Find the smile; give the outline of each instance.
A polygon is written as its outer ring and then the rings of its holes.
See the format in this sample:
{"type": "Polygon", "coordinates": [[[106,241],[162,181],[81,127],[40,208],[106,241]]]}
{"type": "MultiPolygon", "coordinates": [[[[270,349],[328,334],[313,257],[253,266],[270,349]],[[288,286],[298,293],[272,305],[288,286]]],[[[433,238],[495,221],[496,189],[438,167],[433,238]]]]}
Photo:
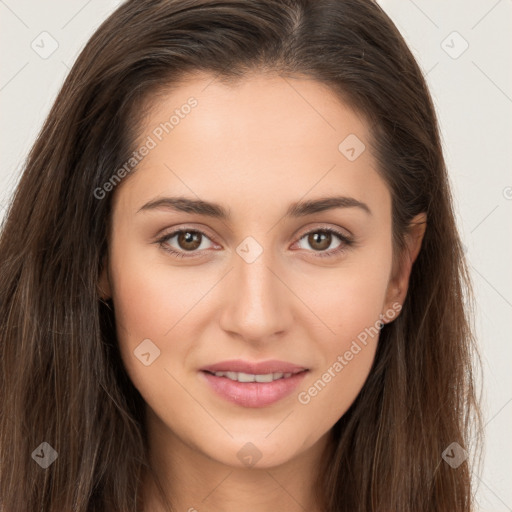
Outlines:
{"type": "Polygon", "coordinates": [[[255,374],[240,372],[213,372],[204,370],[199,372],[200,376],[205,380],[209,388],[217,395],[227,401],[243,407],[254,408],[261,408],[278,402],[293,393],[310,370],[303,370],[295,373],[289,372],[281,372],[262,374],[255,374]]]}
{"type": "Polygon", "coordinates": [[[252,382],[266,383],[285,378],[289,378],[294,373],[286,373],[280,372],[264,374],[252,374],[240,372],[222,372],[208,372],[213,374],[218,377],[226,377],[231,380],[241,382],[243,383],[252,382]]]}

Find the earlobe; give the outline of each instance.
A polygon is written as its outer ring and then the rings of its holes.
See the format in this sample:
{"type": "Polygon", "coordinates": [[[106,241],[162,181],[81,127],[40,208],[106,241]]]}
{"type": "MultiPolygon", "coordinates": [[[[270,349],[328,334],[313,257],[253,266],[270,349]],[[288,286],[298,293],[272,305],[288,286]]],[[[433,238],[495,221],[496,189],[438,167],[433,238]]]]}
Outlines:
{"type": "Polygon", "coordinates": [[[426,229],[427,223],[426,213],[420,213],[414,217],[409,225],[409,229],[405,236],[406,247],[403,254],[395,262],[391,278],[388,287],[386,299],[386,309],[382,314],[384,323],[386,323],[386,312],[391,309],[396,310],[391,307],[397,304],[403,305],[408,289],[412,267],[419,254],[426,229]]]}

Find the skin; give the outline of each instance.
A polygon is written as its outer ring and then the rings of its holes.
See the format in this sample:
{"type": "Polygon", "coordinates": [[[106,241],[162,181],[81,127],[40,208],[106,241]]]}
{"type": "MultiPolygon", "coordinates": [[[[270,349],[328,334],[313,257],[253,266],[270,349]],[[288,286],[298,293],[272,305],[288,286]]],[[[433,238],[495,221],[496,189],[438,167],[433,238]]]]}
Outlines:
{"type": "MultiPolygon", "coordinates": [[[[164,488],[178,510],[238,511],[251,502],[252,512],[320,510],[313,488],[331,428],[352,404],[368,376],[378,340],[378,334],[307,404],[299,403],[298,394],[307,391],[349,348],[358,335],[389,311],[396,317],[396,305],[404,303],[411,267],[420,249],[425,223],[416,225],[408,238],[407,258],[400,267],[393,258],[390,191],[378,173],[369,144],[369,132],[364,120],[323,85],[310,79],[253,74],[235,85],[222,84],[209,75],[194,74],[169,94],[155,100],[140,132],[142,141],[192,95],[199,102],[115,190],[108,256],[99,284],[102,295],[113,299],[121,353],[128,374],[146,402],[151,461],[164,488]],[[281,401],[263,408],[250,408],[228,402],[214,393],[199,376],[200,367],[232,358],[259,361],[278,358],[310,369],[298,390],[281,401]],[[181,196],[219,203],[231,212],[229,221],[168,209],[138,211],[146,202],[166,196],[181,196]],[[367,205],[371,214],[358,207],[336,208],[299,218],[284,217],[290,203],[335,195],[349,196],[367,205]],[[198,250],[204,258],[176,258],[155,241],[168,233],[167,245],[186,254],[188,246],[171,233],[181,227],[205,232],[198,250]],[[306,235],[329,226],[354,237],[355,243],[348,247],[335,236],[323,244],[306,235]],[[346,158],[337,147],[350,134],[355,134],[367,147],[353,162],[346,158]],[[248,264],[235,250],[248,235],[255,239],[263,251],[256,260],[248,264]],[[151,339],[161,354],[147,367],[133,353],[143,339],[151,339]],[[250,441],[262,456],[251,468],[236,454],[250,441]],[[336,256],[317,256],[341,246],[345,249],[336,256]]],[[[149,475],[144,482],[144,512],[165,510],[149,475]]],[[[423,214],[413,222],[425,222],[423,214]]]]}

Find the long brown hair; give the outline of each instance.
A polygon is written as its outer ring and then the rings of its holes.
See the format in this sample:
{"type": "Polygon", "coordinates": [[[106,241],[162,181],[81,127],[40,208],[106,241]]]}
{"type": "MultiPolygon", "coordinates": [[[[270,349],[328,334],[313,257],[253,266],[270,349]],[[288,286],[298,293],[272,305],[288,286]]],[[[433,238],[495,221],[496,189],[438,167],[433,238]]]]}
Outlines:
{"type": "Polygon", "coordinates": [[[137,511],[142,470],[149,468],[143,412],[144,401],[127,376],[118,351],[112,305],[99,299],[97,284],[108,243],[112,190],[99,199],[96,193],[131,156],[147,98],[177,83],[189,71],[206,71],[225,80],[242,80],[249,71],[272,72],[285,76],[308,77],[327,85],[366,119],[372,133],[372,149],[392,196],[394,249],[399,253],[411,218],[426,211],[427,225],[422,247],[412,270],[407,298],[397,319],[382,328],[375,360],[368,379],[354,403],[332,429],[332,441],[317,483],[325,512],[411,512],[472,510],[471,466],[468,459],[456,467],[443,460],[443,453],[453,442],[458,455],[478,445],[481,421],[475,389],[475,350],[471,312],[471,286],[455,221],[436,115],[424,77],[398,30],[375,1],[365,0],[130,0],[115,11],[96,31],[74,64],[30,153],[3,224],[0,242],[0,461],[0,509],[6,512],[137,511]],[[55,454],[58,458],[44,470],[35,458],[55,454]]]}

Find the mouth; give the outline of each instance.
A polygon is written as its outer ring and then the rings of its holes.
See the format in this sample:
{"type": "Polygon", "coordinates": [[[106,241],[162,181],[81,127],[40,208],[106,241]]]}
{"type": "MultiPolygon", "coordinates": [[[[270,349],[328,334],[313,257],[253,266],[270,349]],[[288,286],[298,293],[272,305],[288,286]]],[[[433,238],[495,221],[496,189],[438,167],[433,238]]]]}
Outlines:
{"type": "Polygon", "coordinates": [[[307,369],[298,371],[282,373],[284,372],[279,372],[263,374],[255,374],[240,372],[229,371],[223,372],[224,371],[213,372],[205,370],[205,373],[218,377],[224,377],[228,379],[242,383],[256,382],[261,383],[269,383],[278,380],[290,378],[292,376],[308,371],[307,369]]]}
{"type": "Polygon", "coordinates": [[[219,396],[232,403],[245,407],[262,407],[270,405],[281,400],[292,393],[297,387],[309,371],[309,369],[293,364],[280,361],[270,361],[258,363],[252,363],[238,360],[219,363],[203,368],[199,372],[211,389],[219,396]]]}
{"type": "Polygon", "coordinates": [[[306,367],[285,361],[275,360],[271,360],[256,362],[247,361],[239,359],[237,360],[227,360],[203,367],[201,370],[213,373],[240,373],[248,375],[265,375],[282,373],[283,375],[290,374],[294,374],[307,369],[306,367]]]}

